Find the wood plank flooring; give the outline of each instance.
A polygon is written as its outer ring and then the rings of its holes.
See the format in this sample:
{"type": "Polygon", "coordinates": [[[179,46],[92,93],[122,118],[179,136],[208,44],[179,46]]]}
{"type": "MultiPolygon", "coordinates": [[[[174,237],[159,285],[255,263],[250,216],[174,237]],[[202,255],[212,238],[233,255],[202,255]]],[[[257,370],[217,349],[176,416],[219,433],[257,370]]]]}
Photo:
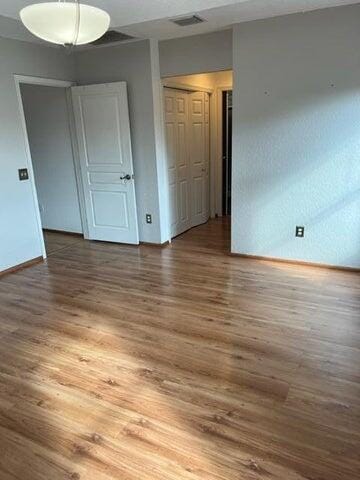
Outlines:
{"type": "Polygon", "coordinates": [[[47,255],[50,255],[64,248],[68,248],[68,247],[80,242],[83,241],[83,237],[77,234],[65,233],[55,231],[47,230],[43,230],[45,244],[47,255]]]}
{"type": "Polygon", "coordinates": [[[355,273],[271,263],[232,257],[227,254],[229,235],[228,223],[219,220],[189,231],[165,248],[146,246],[137,247],[81,241],[53,253],[46,263],[0,278],[0,480],[356,480],[360,477],[360,276],[355,273]]]}

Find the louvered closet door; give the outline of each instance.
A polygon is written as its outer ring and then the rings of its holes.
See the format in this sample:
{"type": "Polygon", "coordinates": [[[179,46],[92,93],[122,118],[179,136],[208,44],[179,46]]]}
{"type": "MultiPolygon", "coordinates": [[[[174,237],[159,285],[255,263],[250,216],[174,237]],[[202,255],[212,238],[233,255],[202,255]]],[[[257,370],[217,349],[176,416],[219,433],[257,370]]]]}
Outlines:
{"type": "Polygon", "coordinates": [[[171,233],[172,237],[176,236],[191,228],[191,210],[190,206],[191,192],[190,187],[191,177],[189,161],[188,112],[188,93],[165,88],[165,120],[167,151],[170,203],[171,233]]]}

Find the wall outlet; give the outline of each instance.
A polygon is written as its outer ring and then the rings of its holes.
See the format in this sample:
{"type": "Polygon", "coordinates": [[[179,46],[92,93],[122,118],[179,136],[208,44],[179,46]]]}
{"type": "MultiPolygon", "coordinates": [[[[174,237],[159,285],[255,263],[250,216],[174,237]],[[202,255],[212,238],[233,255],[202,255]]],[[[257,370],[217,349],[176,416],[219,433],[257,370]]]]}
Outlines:
{"type": "Polygon", "coordinates": [[[152,224],[152,215],[150,214],[146,214],[146,223],[148,224],[152,224]]]}
{"type": "Polygon", "coordinates": [[[28,170],[27,168],[23,168],[18,170],[19,180],[21,181],[28,180],[29,178],[28,170]]]}
{"type": "Polygon", "coordinates": [[[305,227],[303,226],[296,226],[296,230],[295,234],[297,238],[298,237],[303,238],[305,233],[305,227]]]}

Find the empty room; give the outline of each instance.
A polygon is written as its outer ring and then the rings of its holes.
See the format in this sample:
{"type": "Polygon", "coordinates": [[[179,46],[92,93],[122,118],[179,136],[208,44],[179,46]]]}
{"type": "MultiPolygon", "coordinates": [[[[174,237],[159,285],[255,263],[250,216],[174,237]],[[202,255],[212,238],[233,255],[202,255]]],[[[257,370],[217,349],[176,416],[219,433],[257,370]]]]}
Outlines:
{"type": "Polygon", "coordinates": [[[46,0],[0,0],[0,480],[358,480],[360,476],[360,1],[348,0],[46,0]]]}

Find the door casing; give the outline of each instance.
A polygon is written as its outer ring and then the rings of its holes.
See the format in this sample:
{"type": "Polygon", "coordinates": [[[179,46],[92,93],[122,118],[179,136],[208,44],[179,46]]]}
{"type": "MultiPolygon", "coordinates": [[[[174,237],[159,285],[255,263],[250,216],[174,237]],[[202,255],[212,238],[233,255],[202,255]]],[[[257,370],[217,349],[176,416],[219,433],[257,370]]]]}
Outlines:
{"type": "Polygon", "coordinates": [[[62,88],[66,89],[69,124],[71,137],[73,157],[76,179],[80,208],[82,227],[85,236],[87,229],[86,217],[84,210],[84,204],[82,184],[79,169],[79,165],[77,161],[77,145],[74,133],[72,107],[70,92],[70,88],[76,84],[74,82],[41,77],[27,76],[15,74],[14,79],[16,92],[25,148],[26,160],[26,167],[29,172],[29,180],[31,187],[32,197],[37,226],[39,246],[42,253],[42,257],[45,259],[47,255],[42,227],[42,223],[34,175],[34,171],[30,147],[27,130],[26,121],[21,92],[21,84],[25,84],[46,86],[62,88]]]}
{"type": "Polygon", "coordinates": [[[31,187],[32,197],[37,226],[38,240],[43,259],[47,259],[47,255],[42,227],[41,216],[39,207],[37,191],[35,182],[33,165],[27,131],[26,122],[21,93],[21,84],[27,84],[65,88],[66,92],[68,111],[68,115],[71,138],[74,165],[81,217],[82,228],[84,237],[89,239],[89,232],[86,212],[84,191],[80,165],[79,151],[76,132],[71,87],[77,86],[75,82],[50,78],[21,75],[15,74],[14,80],[23,135],[26,157],[26,166],[29,172],[29,180],[31,187]]]}

